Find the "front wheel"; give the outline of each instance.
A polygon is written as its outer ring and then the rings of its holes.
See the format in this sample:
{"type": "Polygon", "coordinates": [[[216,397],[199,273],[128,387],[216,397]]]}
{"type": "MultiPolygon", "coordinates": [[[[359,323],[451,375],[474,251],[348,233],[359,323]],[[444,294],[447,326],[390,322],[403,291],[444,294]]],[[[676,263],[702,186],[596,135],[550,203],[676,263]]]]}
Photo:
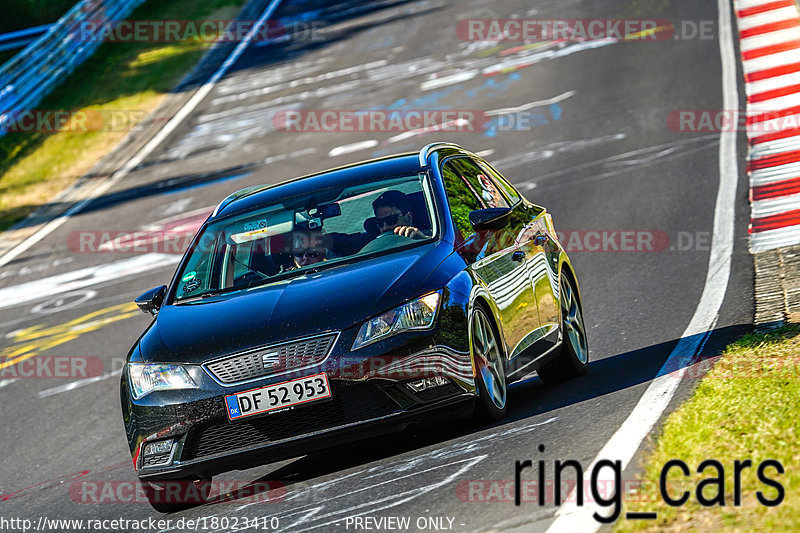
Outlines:
{"type": "Polygon", "coordinates": [[[475,307],[470,323],[470,347],[476,370],[476,378],[479,396],[477,402],[475,415],[480,421],[495,421],[504,418],[506,414],[507,387],[505,369],[501,348],[495,330],[485,311],[480,307],[475,307]]]}
{"type": "Polygon", "coordinates": [[[558,357],[538,369],[538,375],[545,383],[558,383],[586,373],[588,362],[588,347],[585,328],[580,304],[576,291],[567,276],[563,276],[560,285],[561,292],[560,297],[562,345],[558,357]]]}

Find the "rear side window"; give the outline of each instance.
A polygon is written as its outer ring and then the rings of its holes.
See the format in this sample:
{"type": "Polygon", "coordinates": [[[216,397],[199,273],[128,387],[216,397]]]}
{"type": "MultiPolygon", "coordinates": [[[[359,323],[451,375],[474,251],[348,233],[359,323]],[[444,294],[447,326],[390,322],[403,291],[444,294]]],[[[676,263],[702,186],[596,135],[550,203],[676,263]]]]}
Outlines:
{"type": "Polygon", "coordinates": [[[477,161],[478,166],[488,175],[493,179],[491,180],[500,187],[512,205],[516,205],[521,199],[520,195],[512,185],[501,175],[490,166],[484,162],[480,161],[477,161]]]}
{"type": "Polygon", "coordinates": [[[475,185],[476,177],[471,173],[469,168],[465,168],[462,163],[466,159],[451,159],[442,166],[442,174],[450,208],[450,213],[458,234],[463,241],[474,232],[469,219],[469,213],[474,210],[486,208],[487,204],[479,195],[478,191],[480,187],[475,185]]]}
{"type": "Polygon", "coordinates": [[[465,157],[450,160],[446,165],[451,165],[452,170],[465,180],[473,191],[482,201],[486,208],[498,208],[509,207],[508,202],[501,192],[498,186],[488,177],[486,172],[478,166],[476,162],[471,159],[465,157]]]}

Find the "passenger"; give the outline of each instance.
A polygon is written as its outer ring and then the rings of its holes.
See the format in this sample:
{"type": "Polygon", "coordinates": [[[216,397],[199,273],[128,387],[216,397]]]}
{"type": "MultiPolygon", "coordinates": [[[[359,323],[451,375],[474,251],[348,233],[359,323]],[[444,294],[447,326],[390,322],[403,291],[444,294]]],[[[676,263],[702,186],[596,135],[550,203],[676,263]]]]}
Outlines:
{"type": "Polygon", "coordinates": [[[413,215],[407,198],[405,194],[399,191],[394,191],[390,190],[381,194],[372,204],[376,222],[380,234],[391,233],[411,238],[425,238],[429,237],[419,229],[413,225],[413,215]]]}
{"type": "Polygon", "coordinates": [[[294,235],[293,258],[297,268],[303,267],[319,263],[327,259],[331,259],[337,257],[327,247],[325,243],[325,236],[319,231],[311,231],[307,232],[296,232],[294,235]]]}

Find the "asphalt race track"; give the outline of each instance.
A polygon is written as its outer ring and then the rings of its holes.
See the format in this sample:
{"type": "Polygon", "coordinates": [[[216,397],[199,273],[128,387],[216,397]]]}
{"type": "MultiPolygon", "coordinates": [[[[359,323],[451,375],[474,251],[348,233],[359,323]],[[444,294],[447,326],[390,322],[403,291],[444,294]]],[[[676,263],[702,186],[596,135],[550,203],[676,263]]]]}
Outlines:
{"type": "MultiPolygon", "coordinates": [[[[577,460],[588,466],[630,413],[692,319],[706,281],[720,169],[719,133],[674,131],[666,119],[674,110],[723,109],[722,72],[716,3],[695,1],[551,0],[493,2],[450,0],[325,2],[308,0],[283,0],[275,15],[284,23],[327,20],[322,36],[249,46],[227,74],[171,136],[128,176],[0,271],[0,357],[33,354],[33,359],[72,356],[100,358],[103,367],[89,379],[0,377],[1,416],[0,513],[3,517],[135,519],[162,518],[132,492],[134,477],[119,409],[119,373],[125,354],[150,320],[131,303],[142,291],[169,281],[180,255],[156,249],[138,253],[90,253],[76,245],[85,233],[195,227],[226,194],[251,184],[269,183],[385,154],[413,151],[434,140],[450,140],[486,157],[534,202],[548,207],[559,230],[576,239],[568,248],[581,281],[591,354],[589,375],[559,386],[546,386],[534,376],[510,390],[508,419],[489,427],[446,421],[434,428],[412,428],[396,437],[380,439],[214,478],[242,489],[223,501],[169,516],[173,519],[209,517],[277,517],[280,532],[354,530],[353,517],[410,517],[412,530],[430,528],[436,518],[455,531],[546,531],[558,507],[529,500],[517,508],[508,496],[469,490],[469,481],[513,480],[515,460],[577,460]],[[479,43],[460,40],[455,27],[459,19],[513,19],[659,18],[674,21],[713,21],[712,38],[567,44],[519,49],[519,43],[479,43]],[[498,122],[476,131],[418,133],[283,131],[274,126],[281,111],[334,109],[493,110],[522,107],[516,127],[498,122]],[[622,231],[652,236],[659,246],[619,250],[622,231]],[[280,491],[242,490],[249,485],[268,481],[280,491]],[[600,240],[585,238],[595,230],[600,240]]],[[[741,171],[735,207],[735,236],[729,286],[704,354],[710,354],[752,326],[752,264],[747,251],[747,179],[741,171]]],[[[673,407],[690,392],[696,380],[684,379],[671,403],[673,407]]],[[[637,456],[623,475],[627,480],[636,474],[637,456]]],[[[746,152],[742,136],[737,143],[741,166],[746,152]]],[[[233,522],[218,524],[217,530],[234,530],[233,522]]]]}

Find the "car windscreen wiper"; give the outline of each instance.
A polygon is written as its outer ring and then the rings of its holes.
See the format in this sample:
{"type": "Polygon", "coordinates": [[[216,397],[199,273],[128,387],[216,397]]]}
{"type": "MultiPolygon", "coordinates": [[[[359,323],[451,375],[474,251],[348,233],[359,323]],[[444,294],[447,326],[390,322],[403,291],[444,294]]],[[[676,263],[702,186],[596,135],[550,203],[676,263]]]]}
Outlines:
{"type": "Polygon", "coordinates": [[[253,273],[259,276],[263,279],[270,279],[270,276],[265,273],[260,271],[253,268],[247,264],[239,260],[232,255],[231,258],[233,261],[245,267],[249,273],[253,273]]]}

